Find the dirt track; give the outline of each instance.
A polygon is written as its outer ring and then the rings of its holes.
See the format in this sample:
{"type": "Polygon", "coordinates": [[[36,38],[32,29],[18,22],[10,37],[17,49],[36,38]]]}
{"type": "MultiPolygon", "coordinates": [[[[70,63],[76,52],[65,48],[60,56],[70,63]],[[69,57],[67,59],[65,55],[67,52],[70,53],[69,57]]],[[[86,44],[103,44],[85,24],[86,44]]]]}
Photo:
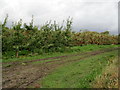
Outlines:
{"type": "Polygon", "coordinates": [[[81,54],[81,53],[70,55],[55,57],[48,58],[44,59],[35,60],[22,62],[13,63],[9,63],[12,65],[9,67],[3,67],[3,88],[26,88],[32,85],[36,87],[40,87],[41,86],[36,83],[37,80],[40,80],[45,76],[51,72],[58,67],[65,64],[66,63],[72,62],[75,61],[82,60],[91,56],[100,54],[101,53],[107,52],[119,49],[117,48],[110,48],[112,49],[107,49],[91,52],[81,54]],[[48,59],[52,59],[52,61],[44,62],[45,63],[40,63],[34,64],[30,62],[33,62],[45,60],[50,60],[48,59]],[[75,57],[78,56],[78,58],[70,59],[73,57],[75,57]],[[23,65],[20,63],[25,63],[25,65],[23,65]],[[58,60],[53,60],[55,59],[60,59],[58,60]]]}

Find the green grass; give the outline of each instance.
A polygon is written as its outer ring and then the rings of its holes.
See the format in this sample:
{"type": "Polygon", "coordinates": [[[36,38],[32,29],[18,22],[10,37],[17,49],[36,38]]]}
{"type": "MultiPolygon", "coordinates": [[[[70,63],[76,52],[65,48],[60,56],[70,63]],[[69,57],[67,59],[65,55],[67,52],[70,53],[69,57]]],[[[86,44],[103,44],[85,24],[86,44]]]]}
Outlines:
{"type": "MultiPolygon", "coordinates": [[[[45,60],[33,62],[32,64],[42,63],[46,62],[53,61],[53,59],[50,59],[49,60],[45,60]]],[[[58,59],[54,59],[55,60],[60,60],[59,57],[58,59]]]]}
{"type": "Polygon", "coordinates": [[[118,88],[118,71],[119,73],[118,68],[119,64],[118,63],[118,57],[114,57],[116,58],[111,58],[109,63],[106,68],[102,71],[102,74],[101,74],[95,78],[94,82],[92,84],[91,82],[91,87],[96,88],[118,88]]]}
{"type": "MultiPolygon", "coordinates": [[[[51,59],[39,61],[33,62],[34,64],[46,62],[58,60],[62,60],[66,61],[75,60],[85,56],[86,54],[82,55],[73,56],[69,58],[69,56],[67,57],[59,58],[55,59],[51,59]]],[[[50,64],[51,64],[51,63],[50,62],[50,64]]]]}
{"type": "Polygon", "coordinates": [[[94,80],[97,75],[101,74],[102,71],[105,66],[109,63],[109,59],[116,56],[118,52],[116,51],[111,51],[113,52],[109,52],[94,56],[91,57],[86,59],[75,62],[69,63],[56,69],[55,71],[51,73],[47,76],[43,78],[43,80],[39,82],[43,89],[44,88],[90,88],[90,83],[94,80]]]}
{"type": "Polygon", "coordinates": [[[118,47],[118,45],[86,45],[84,46],[77,46],[71,47],[71,50],[67,52],[59,53],[61,52],[51,53],[47,53],[42,55],[30,56],[25,56],[18,58],[17,58],[3,59],[2,62],[11,62],[18,61],[22,61],[25,60],[23,61],[27,60],[31,60],[42,59],[46,58],[59,56],[66,55],[74,54],[79,52],[80,53],[86,52],[93,51],[106,48],[118,47]]]}

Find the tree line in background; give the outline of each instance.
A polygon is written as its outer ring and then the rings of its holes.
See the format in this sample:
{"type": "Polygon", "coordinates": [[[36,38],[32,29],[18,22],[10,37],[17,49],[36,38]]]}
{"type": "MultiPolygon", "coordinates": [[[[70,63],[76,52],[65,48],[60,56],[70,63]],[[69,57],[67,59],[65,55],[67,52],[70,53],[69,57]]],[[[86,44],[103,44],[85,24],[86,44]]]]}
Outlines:
{"type": "Polygon", "coordinates": [[[7,16],[2,24],[2,55],[6,57],[10,55],[12,57],[19,57],[19,55],[29,55],[37,53],[37,54],[41,54],[51,52],[63,52],[70,49],[70,47],[76,46],[80,46],[90,44],[105,45],[114,44],[118,44],[118,35],[110,35],[108,31],[103,32],[101,33],[89,31],[77,32],[72,31],[72,23],[73,23],[71,18],[68,18],[65,22],[64,20],[62,25],[57,24],[55,20],[53,24],[51,21],[47,22],[39,28],[38,27],[34,25],[34,21],[33,16],[31,22],[28,24],[22,22],[22,20],[21,18],[18,22],[14,22],[10,28],[9,29],[6,25],[8,17],[9,16],[7,16]]]}

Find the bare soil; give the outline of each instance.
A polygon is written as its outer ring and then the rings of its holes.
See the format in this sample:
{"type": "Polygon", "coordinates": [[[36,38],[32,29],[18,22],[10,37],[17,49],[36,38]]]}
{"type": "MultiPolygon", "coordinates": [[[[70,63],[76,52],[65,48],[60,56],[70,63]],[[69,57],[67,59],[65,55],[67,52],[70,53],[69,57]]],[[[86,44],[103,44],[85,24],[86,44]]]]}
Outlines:
{"type": "Polygon", "coordinates": [[[119,49],[117,48],[112,48],[110,49],[106,49],[97,51],[89,52],[81,54],[81,53],[70,55],[54,57],[46,58],[47,59],[42,59],[27,61],[18,62],[6,63],[11,65],[9,66],[11,67],[3,67],[2,70],[3,70],[2,73],[2,77],[3,79],[2,84],[3,88],[27,88],[31,86],[33,86],[37,88],[38,88],[42,87],[37,83],[37,81],[42,79],[43,77],[47,75],[55,69],[67,63],[70,63],[74,61],[82,60],[86,58],[89,58],[91,56],[97,55],[102,53],[111,51],[119,49]],[[49,60],[49,59],[51,60],[52,58],[52,61],[48,61],[43,63],[39,63],[33,64],[32,62],[40,61],[45,60],[49,60]],[[70,60],[69,59],[69,58],[74,57],[76,56],[81,56],[81,57],[76,59],[70,60]],[[53,60],[55,59],[60,59],[58,60],[53,60]]]}

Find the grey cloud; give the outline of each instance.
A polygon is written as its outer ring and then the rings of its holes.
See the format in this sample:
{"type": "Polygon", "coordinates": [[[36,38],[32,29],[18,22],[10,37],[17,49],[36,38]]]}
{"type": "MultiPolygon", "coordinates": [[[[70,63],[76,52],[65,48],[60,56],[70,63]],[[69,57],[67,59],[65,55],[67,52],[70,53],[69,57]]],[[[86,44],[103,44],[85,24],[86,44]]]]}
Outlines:
{"type": "Polygon", "coordinates": [[[117,34],[118,32],[118,21],[117,23],[118,17],[118,8],[117,4],[118,0],[3,0],[1,1],[0,2],[1,7],[0,5],[1,12],[1,18],[0,20],[4,20],[2,19],[4,18],[6,13],[10,14],[9,15],[9,20],[11,21],[15,21],[20,19],[21,18],[22,18],[24,22],[28,22],[31,20],[31,16],[34,15],[36,25],[45,23],[45,21],[52,20],[57,20],[58,22],[62,22],[62,20],[66,19],[70,16],[73,17],[73,28],[75,31],[79,31],[81,29],[86,29],[95,31],[99,31],[99,32],[103,31],[108,30],[112,33],[117,34]],[[4,8],[2,7],[3,5],[4,7],[4,8]]]}

